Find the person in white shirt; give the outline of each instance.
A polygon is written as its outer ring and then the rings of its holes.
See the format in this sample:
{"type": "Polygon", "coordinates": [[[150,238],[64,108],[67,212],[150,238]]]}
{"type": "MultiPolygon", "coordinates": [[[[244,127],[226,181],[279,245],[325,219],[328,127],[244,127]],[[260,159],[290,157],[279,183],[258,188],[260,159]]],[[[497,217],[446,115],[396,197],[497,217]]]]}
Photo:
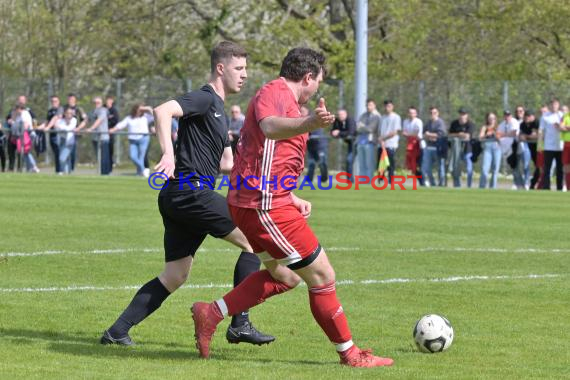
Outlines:
{"type": "Polygon", "coordinates": [[[389,161],[388,175],[388,182],[391,183],[394,173],[396,164],[395,159],[396,152],[399,144],[399,133],[402,127],[401,118],[398,114],[394,112],[394,103],[390,100],[385,100],[384,103],[386,114],[382,116],[378,136],[378,140],[380,147],[378,154],[379,159],[383,148],[387,153],[389,161]]]}
{"type": "Polygon", "coordinates": [[[411,105],[408,110],[408,118],[405,119],[403,123],[403,136],[407,138],[406,155],[406,167],[414,175],[420,176],[420,185],[424,186],[424,183],[421,171],[421,159],[422,151],[425,146],[425,142],[423,140],[423,121],[417,117],[417,109],[411,105]]]}
{"type": "Polygon", "coordinates": [[[550,105],[550,109],[541,116],[539,127],[539,139],[543,140],[544,152],[544,177],[542,189],[546,189],[550,190],[550,175],[553,161],[556,161],[556,174],[557,190],[563,191],[563,175],[562,152],[562,143],[560,133],[560,126],[562,121],[563,115],[560,109],[560,104],[557,99],[553,99],[550,105]]]}
{"type": "Polygon", "coordinates": [[[58,131],[67,131],[67,133],[60,133],[58,139],[59,152],[60,172],[57,174],[69,174],[71,171],[71,153],[75,144],[75,136],[73,132],[77,127],[77,120],[74,116],[75,113],[73,109],[67,108],[64,113],[64,118],[58,120],[55,125],[55,129],[58,131]]]}
{"type": "Polygon", "coordinates": [[[26,108],[25,104],[20,103],[16,106],[15,113],[15,118],[14,123],[11,129],[11,137],[15,142],[17,149],[17,154],[23,154],[26,165],[27,171],[37,173],[40,171],[37,166],[31,150],[32,143],[31,136],[33,132],[33,120],[30,112],[26,108]]]}
{"type": "Polygon", "coordinates": [[[497,132],[502,153],[503,163],[507,163],[506,167],[510,167],[513,175],[513,189],[524,189],[524,181],[520,170],[517,170],[518,165],[517,160],[517,156],[518,152],[513,151],[513,146],[516,141],[518,141],[518,136],[520,128],[518,121],[514,118],[509,110],[505,110],[503,114],[504,115],[504,119],[499,125],[497,132]]]}
{"type": "Polygon", "coordinates": [[[152,108],[140,103],[134,105],[131,110],[130,114],[109,131],[110,134],[128,127],[128,137],[130,148],[129,150],[130,158],[136,166],[137,171],[137,175],[141,176],[145,175],[145,170],[144,160],[148,147],[150,139],[149,132],[149,118],[146,114],[152,115],[152,108]]]}

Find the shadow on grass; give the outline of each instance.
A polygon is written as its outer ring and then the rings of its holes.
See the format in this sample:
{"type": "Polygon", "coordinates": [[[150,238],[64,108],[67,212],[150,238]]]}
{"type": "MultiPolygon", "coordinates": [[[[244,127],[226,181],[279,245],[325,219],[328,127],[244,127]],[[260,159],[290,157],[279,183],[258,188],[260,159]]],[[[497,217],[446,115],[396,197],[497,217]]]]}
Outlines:
{"type": "MultiPolygon", "coordinates": [[[[0,339],[7,340],[12,343],[22,345],[26,344],[30,345],[38,342],[49,343],[48,349],[54,352],[69,355],[103,357],[138,358],[144,358],[154,360],[192,360],[203,362],[199,357],[196,349],[192,346],[190,341],[188,346],[172,343],[145,341],[139,341],[136,347],[104,346],[99,343],[99,337],[77,333],[56,332],[47,330],[15,329],[0,328],[0,339]],[[165,348],[155,349],[156,344],[165,348]]],[[[240,350],[239,348],[215,347],[209,362],[215,361],[234,362],[249,362],[270,365],[276,363],[296,365],[302,364],[307,365],[330,366],[331,362],[305,360],[267,359],[254,359],[251,349],[240,350]]],[[[265,346],[258,349],[263,350],[265,346]]]]}

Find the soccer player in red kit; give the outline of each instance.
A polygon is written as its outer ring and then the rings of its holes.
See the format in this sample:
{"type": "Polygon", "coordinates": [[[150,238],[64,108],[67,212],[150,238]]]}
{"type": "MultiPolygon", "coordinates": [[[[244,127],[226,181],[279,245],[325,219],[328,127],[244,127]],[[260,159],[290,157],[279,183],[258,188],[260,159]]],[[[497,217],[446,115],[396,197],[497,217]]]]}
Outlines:
{"type": "Polygon", "coordinates": [[[308,286],[311,311],[315,319],[339,353],[341,364],[358,367],[392,366],[393,359],[374,356],[370,350],[361,350],[354,344],[344,311],[336,296],[335,273],[324,251],[306,221],[311,211],[311,204],[295,196],[291,191],[292,185],[287,180],[296,180],[303,171],[308,132],[332,125],[335,116],[326,110],[324,99],[320,99],[313,116],[301,117],[300,105],[304,104],[316,93],[325,73],[325,56],[309,48],[297,48],[290,51],[283,61],[279,78],[264,85],[253,98],[249,105],[237,150],[237,158],[231,174],[231,185],[227,200],[233,220],[245,234],[253,249],[263,261],[266,269],[250,275],[239,285],[219,300],[211,303],[198,302],[191,307],[195,326],[195,336],[200,355],[205,358],[209,357],[209,346],[217,325],[228,315],[234,315],[263,302],[270,297],[290,290],[304,280],[308,286]]]}

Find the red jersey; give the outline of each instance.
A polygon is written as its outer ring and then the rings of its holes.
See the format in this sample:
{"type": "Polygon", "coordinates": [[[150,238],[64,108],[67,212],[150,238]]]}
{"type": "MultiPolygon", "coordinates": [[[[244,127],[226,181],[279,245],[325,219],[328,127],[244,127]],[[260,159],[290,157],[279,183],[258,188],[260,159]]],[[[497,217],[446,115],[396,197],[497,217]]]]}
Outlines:
{"type": "Polygon", "coordinates": [[[280,78],[265,84],[250,101],[241,133],[233,168],[231,172],[231,185],[227,198],[230,205],[238,207],[268,210],[292,203],[290,192],[292,186],[304,169],[304,157],[308,137],[308,133],[287,139],[277,140],[266,138],[260,126],[260,122],[265,118],[272,116],[292,118],[300,118],[300,107],[293,93],[286,83],[284,78],[280,78]]]}

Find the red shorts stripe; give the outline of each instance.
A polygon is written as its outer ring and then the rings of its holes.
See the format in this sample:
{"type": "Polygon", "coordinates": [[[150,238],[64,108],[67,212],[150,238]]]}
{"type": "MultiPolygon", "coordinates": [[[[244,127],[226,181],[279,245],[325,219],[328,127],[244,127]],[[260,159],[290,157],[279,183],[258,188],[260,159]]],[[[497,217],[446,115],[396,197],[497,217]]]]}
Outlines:
{"type": "Polygon", "coordinates": [[[255,253],[267,252],[269,256],[262,255],[261,259],[276,259],[287,265],[295,263],[312,254],[319,245],[318,240],[302,215],[293,205],[288,205],[267,211],[256,209],[235,207],[229,204],[229,209],[234,222],[246,236],[255,253]]]}

